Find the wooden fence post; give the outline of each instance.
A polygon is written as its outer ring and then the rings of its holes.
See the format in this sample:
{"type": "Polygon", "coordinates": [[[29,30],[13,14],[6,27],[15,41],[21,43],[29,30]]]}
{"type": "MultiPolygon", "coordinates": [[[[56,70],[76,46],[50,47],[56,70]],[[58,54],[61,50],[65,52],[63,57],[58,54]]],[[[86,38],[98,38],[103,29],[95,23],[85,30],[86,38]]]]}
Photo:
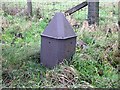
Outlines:
{"type": "Polygon", "coordinates": [[[32,16],[32,1],[31,0],[27,0],[27,12],[29,16],[32,16]]]}
{"type": "Polygon", "coordinates": [[[88,2],[88,21],[89,25],[93,24],[97,23],[95,24],[99,25],[99,0],[87,0],[88,2]]]}

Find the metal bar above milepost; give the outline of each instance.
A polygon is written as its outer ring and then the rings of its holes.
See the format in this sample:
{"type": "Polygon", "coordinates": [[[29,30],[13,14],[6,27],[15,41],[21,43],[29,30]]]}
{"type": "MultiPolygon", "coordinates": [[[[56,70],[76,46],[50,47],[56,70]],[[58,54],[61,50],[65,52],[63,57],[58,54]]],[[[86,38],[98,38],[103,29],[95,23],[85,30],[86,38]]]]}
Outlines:
{"type": "Polygon", "coordinates": [[[88,4],[86,0],[85,2],[83,2],[80,4],[66,11],[65,12],[65,13],[70,15],[79,10],[87,6],[88,4]]]}

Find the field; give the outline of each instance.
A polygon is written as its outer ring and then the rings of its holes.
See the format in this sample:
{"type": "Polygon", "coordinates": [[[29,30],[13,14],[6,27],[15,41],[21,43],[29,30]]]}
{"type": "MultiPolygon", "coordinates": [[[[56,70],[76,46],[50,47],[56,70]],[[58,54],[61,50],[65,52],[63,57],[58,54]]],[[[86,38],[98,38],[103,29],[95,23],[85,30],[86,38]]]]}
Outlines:
{"type": "Polygon", "coordinates": [[[118,76],[119,72],[118,67],[120,58],[117,54],[118,38],[118,33],[119,29],[117,24],[118,20],[118,7],[117,3],[100,3],[100,19],[99,26],[95,26],[87,27],[85,23],[87,16],[87,7],[84,8],[76,12],[70,16],[66,17],[70,23],[77,35],[77,39],[76,52],[71,62],[65,61],[53,69],[49,69],[41,65],[40,64],[40,58],[41,34],[52,18],[56,12],[63,12],[68,9],[78,4],[79,0],[75,2],[69,1],[67,3],[63,2],[54,2],[40,3],[32,2],[33,8],[33,17],[31,18],[23,14],[13,15],[8,14],[11,8],[16,7],[20,9],[26,7],[26,3],[24,2],[9,3],[5,3],[9,8],[6,12],[0,9],[1,20],[2,24],[2,29],[0,32],[0,36],[1,44],[0,42],[1,50],[1,55],[0,60],[2,67],[2,78],[1,80],[3,88],[10,88],[14,87],[21,88],[40,88],[38,87],[45,88],[59,88],[63,87],[76,88],[80,87],[81,88],[120,88],[119,83],[120,81],[118,76]]]}

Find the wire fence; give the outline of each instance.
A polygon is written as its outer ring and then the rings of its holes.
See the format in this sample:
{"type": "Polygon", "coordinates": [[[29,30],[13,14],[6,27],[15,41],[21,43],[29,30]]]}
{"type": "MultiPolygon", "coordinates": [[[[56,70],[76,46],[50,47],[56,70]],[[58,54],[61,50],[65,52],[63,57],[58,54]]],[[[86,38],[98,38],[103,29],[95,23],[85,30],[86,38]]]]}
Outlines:
{"type": "MultiPolygon", "coordinates": [[[[38,15],[38,18],[46,18],[50,19],[54,16],[56,12],[64,12],[73,7],[81,3],[86,0],[68,0],[70,1],[66,0],[50,0],[52,1],[45,0],[41,0],[38,2],[34,0],[32,2],[32,6],[33,16],[38,15]]],[[[21,1],[17,0],[19,1],[9,2],[1,2],[2,8],[2,9],[6,9],[7,7],[7,13],[9,13],[13,15],[24,16],[26,15],[27,9],[27,0],[19,0],[21,1]]],[[[105,23],[103,22],[102,21],[102,20],[104,17],[109,24],[109,20],[111,19],[115,19],[114,20],[115,23],[118,17],[116,12],[114,15],[114,11],[115,13],[117,9],[115,9],[117,6],[118,4],[115,2],[110,2],[105,3],[101,2],[99,7],[100,9],[99,13],[101,21],[100,20],[100,23],[105,23]],[[115,17],[113,18],[113,14],[115,17]],[[113,8],[114,6],[115,8],[113,8]],[[110,18],[108,18],[109,16],[110,18]],[[112,7],[109,7],[110,6],[112,7]],[[108,8],[110,9],[107,9],[108,8]],[[111,14],[111,17],[110,16],[111,14]]],[[[73,16],[75,20],[76,20],[80,23],[83,23],[81,22],[88,18],[88,7],[84,7],[86,8],[81,9],[78,11],[77,11],[70,16],[73,16]]]]}
{"type": "MultiPolygon", "coordinates": [[[[33,16],[35,12],[39,10],[39,14],[40,12],[43,17],[48,17],[49,15],[49,17],[53,16],[56,12],[64,12],[69,9],[72,8],[72,7],[77,5],[81,3],[83,0],[82,1],[78,0],[73,1],[71,0],[62,2],[64,1],[62,1],[60,2],[59,0],[55,2],[46,2],[48,1],[44,2],[46,1],[42,2],[32,2],[33,16]]],[[[27,7],[27,1],[23,0],[20,2],[3,2],[2,4],[2,8],[7,7],[8,8],[8,12],[12,14],[16,14],[22,12],[23,9],[24,11],[27,7]]],[[[75,12],[78,14],[80,14],[80,11],[77,11],[79,12],[75,12]]]]}

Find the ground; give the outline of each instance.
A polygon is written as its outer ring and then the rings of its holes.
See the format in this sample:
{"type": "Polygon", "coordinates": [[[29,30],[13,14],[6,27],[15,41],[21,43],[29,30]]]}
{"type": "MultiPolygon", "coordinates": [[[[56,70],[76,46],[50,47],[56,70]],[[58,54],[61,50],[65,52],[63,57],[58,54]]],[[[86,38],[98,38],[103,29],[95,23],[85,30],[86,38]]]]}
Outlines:
{"type": "Polygon", "coordinates": [[[70,18],[66,17],[72,26],[77,35],[77,40],[76,51],[74,56],[71,62],[65,61],[53,69],[49,69],[41,65],[40,64],[40,53],[41,37],[40,35],[48,24],[50,20],[54,15],[55,12],[59,11],[63,12],[73,6],[79,3],[70,1],[67,3],[61,2],[49,3],[51,2],[43,3],[33,3],[33,16],[34,17],[30,18],[24,15],[24,12],[21,17],[19,14],[15,15],[11,15],[8,13],[10,9],[15,7],[22,8],[26,5],[24,2],[9,3],[5,3],[9,8],[6,12],[1,9],[0,12],[2,23],[2,31],[0,31],[1,37],[0,35],[2,51],[1,55],[2,67],[2,86],[3,88],[7,87],[11,88],[12,87],[23,88],[27,87],[34,88],[44,87],[46,88],[53,87],[51,88],[58,87],[69,87],[73,88],[79,87],[84,88],[88,87],[99,88],[119,88],[119,81],[118,74],[119,76],[118,68],[119,60],[120,58],[115,56],[117,48],[118,42],[117,43],[118,37],[118,27],[117,23],[118,17],[118,8],[117,3],[100,3],[100,22],[99,26],[94,26],[88,27],[85,20],[87,16],[87,7],[73,14],[70,18]]]}

